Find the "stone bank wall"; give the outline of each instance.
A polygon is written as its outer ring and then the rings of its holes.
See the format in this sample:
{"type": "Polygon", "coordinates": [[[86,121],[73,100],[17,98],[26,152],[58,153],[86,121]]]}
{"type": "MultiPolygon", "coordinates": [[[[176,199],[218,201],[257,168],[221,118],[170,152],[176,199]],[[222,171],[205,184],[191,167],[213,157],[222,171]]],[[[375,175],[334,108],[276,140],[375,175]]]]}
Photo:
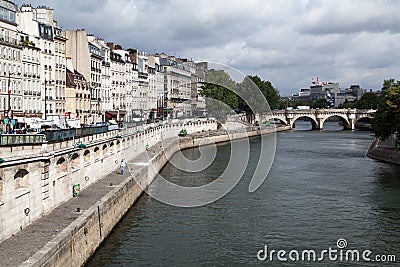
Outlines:
{"type": "Polygon", "coordinates": [[[73,184],[79,184],[82,190],[106,175],[116,170],[119,166],[121,159],[132,160],[137,155],[145,151],[146,144],[151,146],[162,139],[177,135],[183,127],[190,133],[201,131],[215,130],[217,126],[214,121],[197,121],[184,124],[173,124],[144,129],[139,132],[119,132],[115,131],[97,136],[93,136],[57,143],[44,145],[40,147],[1,147],[1,156],[6,161],[0,165],[0,241],[7,239],[13,234],[25,228],[28,224],[49,213],[60,204],[73,197],[73,184]],[[125,153],[127,147],[133,148],[133,153],[125,153]],[[87,146],[81,149],[75,144],[83,143],[87,146]]]}
{"type": "MultiPolygon", "coordinates": [[[[155,166],[155,171],[159,171],[173,154],[179,150],[209,143],[225,142],[230,140],[244,138],[260,134],[259,130],[248,133],[237,133],[230,136],[226,135],[219,135],[194,138],[190,137],[181,138],[180,142],[173,142],[168,146],[154,154],[151,159],[152,164],[146,166],[144,165],[135,169],[135,178],[129,177],[108,194],[100,200],[88,210],[83,213],[78,220],[65,229],[52,241],[48,243],[45,247],[26,262],[23,266],[80,266],[84,264],[133,204],[142,193],[142,189],[152,182],[157,174],[152,170],[155,166]]],[[[275,128],[263,131],[263,134],[274,132],[275,128]]],[[[288,130],[288,127],[282,127],[276,130],[281,131],[288,130]]],[[[205,129],[212,125],[206,125],[205,129]]]]}
{"type": "Polygon", "coordinates": [[[391,137],[384,141],[380,140],[382,139],[375,138],[368,151],[367,154],[368,157],[389,163],[396,164],[400,164],[400,151],[395,148],[395,142],[393,137],[391,137]]]}

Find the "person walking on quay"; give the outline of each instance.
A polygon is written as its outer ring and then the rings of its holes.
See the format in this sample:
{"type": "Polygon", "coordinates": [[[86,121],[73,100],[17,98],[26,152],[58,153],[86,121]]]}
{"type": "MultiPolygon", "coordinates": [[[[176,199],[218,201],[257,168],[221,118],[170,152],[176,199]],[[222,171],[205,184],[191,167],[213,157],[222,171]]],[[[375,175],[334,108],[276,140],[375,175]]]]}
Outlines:
{"type": "Polygon", "coordinates": [[[126,163],[124,159],[122,159],[120,165],[120,171],[122,176],[124,174],[125,166],[126,168],[126,163]]]}

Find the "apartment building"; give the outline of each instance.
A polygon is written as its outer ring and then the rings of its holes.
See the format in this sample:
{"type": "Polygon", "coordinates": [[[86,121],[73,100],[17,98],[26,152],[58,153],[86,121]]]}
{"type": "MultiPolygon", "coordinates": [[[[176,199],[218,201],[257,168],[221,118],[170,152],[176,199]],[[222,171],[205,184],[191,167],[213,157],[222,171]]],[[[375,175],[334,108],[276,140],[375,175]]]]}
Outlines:
{"type": "Polygon", "coordinates": [[[86,80],[84,76],[74,69],[72,59],[67,57],[66,89],[66,107],[68,118],[75,119],[79,119],[82,124],[87,124],[92,122],[91,107],[91,89],[90,82],[86,80]]]}
{"type": "Polygon", "coordinates": [[[29,94],[23,97],[27,103],[23,106],[28,109],[24,110],[25,115],[30,114],[26,117],[34,117],[39,113],[37,109],[41,108],[42,118],[46,120],[58,120],[65,115],[65,85],[66,71],[65,56],[66,38],[62,36],[61,28],[58,27],[57,22],[54,18],[54,9],[44,6],[39,6],[35,8],[30,5],[22,5],[20,9],[16,14],[18,29],[21,33],[22,39],[21,40],[26,51],[23,65],[26,76],[24,76],[24,85],[29,87],[23,90],[29,94]],[[34,109],[30,109],[35,100],[29,93],[30,88],[34,88],[38,86],[41,88],[40,94],[42,105],[34,109]],[[39,55],[39,63],[35,56],[38,51],[39,55]],[[37,48],[35,52],[30,50],[35,50],[31,47],[37,48]],[[35,71],[38,67],[39,71],[35,71]]]}
{"type": "Polygon", "coordinates": [[[0,87],[0,106],[2,122],[1,121],[2,130],[12,130],[11,120],[7,120],[15,117],[23,117],[23,101],[22,78],[22,71],[21,67],[22,63],[22,51],[23,47],[21,43],[20,34],[18,33],[16,17],[17,7],[12,1],[1,0],[0,3],[0,87]]]}
{"type": "MultiPolygon", "coordinates": [[[[125,61],[123,56],[119,53],[114,52],[114,45],[115,44],[111,43],[106,44],[110,47],[111,51],[111,64],[110,68],[111,80],[111,96],[112,110],[108,114],[108,119],[112,118],[120,121],[124,121],[127,114],[127,105],[126,92],[127,74],[125,61]]],[[[115,50],[121,50],[120,48],[115,50]]]]}
{"type": "Polygon", "coordinates": [[[100,108],[102,115],[102,121],[105,121],[105,112],[112,111],[111,94],[111,58],[110,54],[112,53],[110,49],[102,38],[97,38],[91,43],[96,43],[100,49],[100,53],[102,58],[101,73],[101,80],[100,97],[101,101],[100,104],[100,108]]]}
{"type": "Polygon", "coordinates": [[[82,75],[90,84],[90,110],[88,115],[85,115],[84,121],[91,124],[102,120],[101,105],[101,100],[102,62],[103,60],[101,47],[96,43],[93,35],[89,34],[88,35],[84,29],[79,29],[75,30],[68,30],[63,32],[63,36],[67,39],[66,44],[66,56],[72,59],[73,65],[73,69],[82,75]]]}
{"type": "Polygon", "coordinates": [[[169,118],[175,118],[187,116],[191,116],[192,115],[190,102],[191,98],[192,86],[191,88],[192,76],[189,67],[184,65],[180,60],[173,57],[162,54],[159,55],[160,61],[160,71],[164,77],[164,111],[169,118]]]}
{"type": "Polygon", "coordinates": [[[41,49],[36,46],[35,42],[36,38],[33,38],[28,35],[21,33],[22,43],[23,47],[22,56],[22,71],[23,79],[22,83],[23,93],[23,117],[25,117],[25,122],[29,124],[31,120],[37,120],[41,119],[43,115],[41,93],[41,81],[40,77],[41,73],[40,59],[41,53],[41,49]]]}

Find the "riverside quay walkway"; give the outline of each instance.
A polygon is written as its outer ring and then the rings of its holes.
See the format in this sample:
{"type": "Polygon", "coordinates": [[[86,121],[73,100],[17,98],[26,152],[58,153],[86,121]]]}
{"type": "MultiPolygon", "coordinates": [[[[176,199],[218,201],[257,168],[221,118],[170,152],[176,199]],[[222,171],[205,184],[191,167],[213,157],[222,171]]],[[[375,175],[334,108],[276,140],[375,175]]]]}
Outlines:
{"type": "MultiPolygon", "coordinates": [[[[0,182],[0,266],[15,266],[26,260],[51,239],[56,240],[64,228],[74,222],[80,219],[87,208],[100,201],[103,196],[118,189],[115,185],[121,184],[122,176],[116,174],[121,160],[131,161],[136,159],[142,155],[149,159],[146,155],[146,147],[152,147],[165,138],[178,137],[178,133],[185,128],[188,133],[205,132],[217,129],[217,123],[212,120],[181,120],[176,122],[164,123],[160,125],[143,125],[122,130],[118,129],[92,135],[82,134],[78,137],[66,138],[64,134],[61,141],[45,142],[36,139],[26,143],[26,137],[12,136],[6,136],[1,145],[0,182]],[[77,197],[72,198],[76,184],[79,185],[81,193],[77,197]],[[131,153],[125,153],[129,147],[131,153]]],[[[107,233],[103,228],[100,232],[107,233]]]]}
{"type": "MultiPolygon", "coordinates": [[[[120,174],[118,168],[114,168],[111,172],[87,186],[80,193],[77,197],[71,198],[63,202],[46,215],[32,222],[9,238],[0,243],[0,266],[80,266],[92,255],[102,241],[106,238],[113,228],[142,193],[144,188],[150,184],[155,175],[148,165],[142,163],[152,163],[156,171],[160,170],[172,155],[178,150],[202,144],[205,139],[211,142],[227,142],[232,137],[223,130],[216,130],[216,124],[200,124],[196,131],[190,130],[186,137],[176,138],[182,125],[175,126],[171,134],[164,139],[155,134],[151,143],[142,150],[129,146],[131,150],[123,155],[132,164],[138,163],[133,171],[126,171],[124,175],[120,174]],[[128,154],[134,151],[138,151],[131,159],[128,154]],[[214,127],[211,131],[205,129],[214,127]]],[[[236,133],[236,138],[245,138],[245,136],[255,136],[260,134],[260,130],[248,128],[249,134],[244,131],[243,135],[236,133]]],[[[282,126],[280,129],[270,128],[266,133],[290,129],[282,126]]]]}
{"type": "Polygon", "coordinates": [[[13,266],[19,266],[39,251],[50,241],[58,235],[72,223],[86,210],[92,206],[104,196],[111,191],[130,175],[127,171],[123,176],[115,171],[96,182],[80,193],[78,197],[68,200],[56,208],[49,214],[33,222],[10,238],[0,243],[0,266],[8,267],[13,266]],[[109,186],[111,182],[113,185],[109,186]]]}

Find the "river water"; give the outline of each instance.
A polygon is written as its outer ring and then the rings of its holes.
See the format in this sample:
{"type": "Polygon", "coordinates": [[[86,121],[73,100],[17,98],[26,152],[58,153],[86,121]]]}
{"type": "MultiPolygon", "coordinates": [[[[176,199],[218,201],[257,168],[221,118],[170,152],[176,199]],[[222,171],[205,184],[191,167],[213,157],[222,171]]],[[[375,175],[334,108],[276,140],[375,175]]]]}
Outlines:
{"type": "MultiPolygon", "coordinates": [[[[211,266],[338,266],[395,266],[396,263],[364,262],[369,259],[374,260],[376,255],[395,255],[398,265],[400,261],[400,168],[367,158],[365,154],[373,138],[370,132],[332,131],[339,129],[337,123],[325,123],[325,131],[301,131],[311,127],[308,122],[296,122],[296,130],[277,134],[276,158],[266,181],[255,193],[249,193],[248,188],[260,148],[260,138],[251,139],[251,160],[243,178],[229,194],[214,203],[199,208],[179,208],[163,204],[145,194],[129,212],[86,266],[190,266],[194,265],[211,266]],[[323,262],[315,262],[305,259],[301,262],[303,250],[313,250],[323,262]],[[355,262],[351,256],[339,258],[341,252],[345,254],[347,250],[359,250],[361,262],[355,262]],[[266,245],[268,254],[273,250],[286,250],[280,261],[276,253],[262,262],[266,245]],[[330,258],[321,252],[330,248],[338,250],[330,258]],[[361,255],[366,249],[371,251],[364,260],[361,255]],[[338,239],[345,239],[347,247],[342,247],[344,240],[337,244],[338,239]],[[298,259],[295,252],[289,255],[292,250],[298,251],[298,259]]],[[[168,164],[162,171],[162,175],[175,183],[195,186],[208,182],[222,172],[230,152],[230,144],[218,145],[216,163],[203,172],[189,175],[168,164]]],[[[189,159],[198,157],[198,149],[189,149],[183,152],[189,159]]]]}

